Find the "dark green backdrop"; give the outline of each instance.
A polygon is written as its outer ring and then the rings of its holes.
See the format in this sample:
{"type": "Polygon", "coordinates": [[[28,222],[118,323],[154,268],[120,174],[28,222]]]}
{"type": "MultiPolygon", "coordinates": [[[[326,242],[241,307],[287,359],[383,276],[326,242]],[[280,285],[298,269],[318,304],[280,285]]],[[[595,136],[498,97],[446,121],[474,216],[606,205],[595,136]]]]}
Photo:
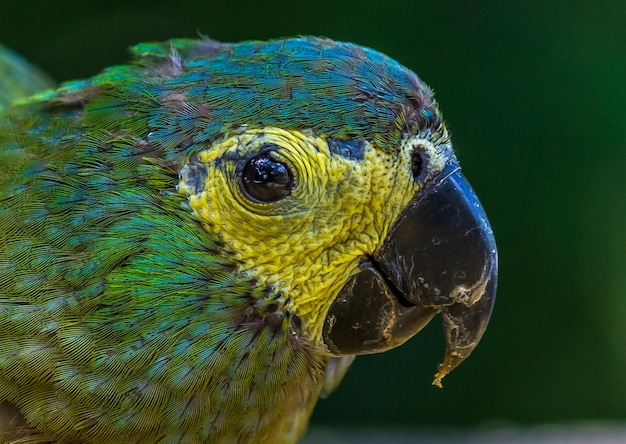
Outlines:
{"type": "Polygon", "coordinates": [[[129,2],[3,0],[0,15],[0,41],[26,55],[59,80],[87,76],[105,66],[126,60],[126,47],[139,41],[205,34],[223,41],[311,34],[352,41],[382,50],[414,70],[435,89],[451,129],[461,163],[488,212],[499,244],[501,270],[498,297],[491,325],[475,354],[446,380],[443,391],[429,385],[443,351],[441,328],[438,322],[397,351],[359,358],[338,391],[318,405],[313,421],[317,425],[398,423],[405,426],[462,425],[511,421],[521,424],[592,419],[626,419],[626,6],[625,0],[524,2],[448,0],[444,2],[336,0],[259,2],[231,0],[220,2],[184,0],[129,2]]]}

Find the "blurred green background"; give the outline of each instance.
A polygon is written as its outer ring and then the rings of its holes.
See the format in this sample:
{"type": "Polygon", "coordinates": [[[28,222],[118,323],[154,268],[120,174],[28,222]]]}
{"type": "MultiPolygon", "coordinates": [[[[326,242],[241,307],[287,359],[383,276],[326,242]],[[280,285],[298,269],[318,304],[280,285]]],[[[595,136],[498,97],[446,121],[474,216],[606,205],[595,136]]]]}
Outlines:
{"type": "Polygon", "coordinates": [[[498,242],[501,269],[497,302],[489,330],[472,357],[445,380],[443,391],[429,385],[444,351],[440,322],[435,322],[405,346],[389,353],[359,358],[336,393],[319,403],[312,421],[315,427],[417,427],[547,423],[598,420],[626,421],[626,7],[624,0],[524,1],[365,1],[319,0],[312,2],[208,1],[66,1],[2,0],[0,41],[25,55],[58,80],[89,76],[106,66],[127,60],[126,47],[141,41],[206,35],[225,42],[312,33],[355,42],[381,50],[409,67],[434,88],[450,127],[461,164],[487,210],[498,242]]]}

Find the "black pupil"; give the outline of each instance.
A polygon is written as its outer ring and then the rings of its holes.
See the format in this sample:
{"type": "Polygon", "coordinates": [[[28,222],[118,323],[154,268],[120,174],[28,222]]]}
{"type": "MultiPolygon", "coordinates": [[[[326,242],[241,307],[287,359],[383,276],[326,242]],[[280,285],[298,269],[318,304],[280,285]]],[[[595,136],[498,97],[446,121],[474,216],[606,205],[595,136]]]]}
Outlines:
{"type": "Polygon", "coordinates": [[[289,170],[284,164],[273,159],[267,154],[262,154],[248,161],[241,172],[241,176],[244,190],[250,197],[261,202],[273,202],[281,199],[289,195],[293,185],[293,179],[289,170]]]}

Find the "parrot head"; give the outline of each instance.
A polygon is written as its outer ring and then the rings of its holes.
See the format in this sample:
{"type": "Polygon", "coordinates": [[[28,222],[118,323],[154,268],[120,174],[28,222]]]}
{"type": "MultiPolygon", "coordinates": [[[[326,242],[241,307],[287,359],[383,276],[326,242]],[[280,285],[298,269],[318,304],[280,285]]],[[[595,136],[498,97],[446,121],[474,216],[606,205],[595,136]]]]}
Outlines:
{"type": "Polygon", "coordinates": [[[211,87],[194,93],[205,101],[191,105],[187,101],[190,92],[175,87],[160,99],[179,119],[168,118],[170,133],[184,139],[180,120],[194,115],[197,127],[205,121],[207,127],[185,133],[198,146],[206,145],[181,164],[178,191],[188,197],[189,206],[200,222],[225,245],[238,268],[264,289],[254,306],[263,312],[289,318],[291,334],[322,348],[335,357],[385,351],[401,344],[415,334],[438,313],[442,314],[447,350],[434,383],[440,385],[441,378],[465,359],[475,348],[487,326],[495,297],[497,262],[495,242],[487,217],[454,156],[451,140],[432,92],[414,73],[376,51],[351,44],[308,38],[249,45],[209,45],[212,61],[187,62],[191,76],[203,76],[211,87]]]}
{"type": "Polygon", "coordinates": [[[167,439],[292,441],[302,434],[316,400],[336,386],[355,355],[383,352],[406,342],[440,312],[446,340],[445,356],[434,379],[436,385],[474,350],[486,329],[496,295],[497,255],[493,234],[481,204],[460,169],[449,134],[431,90],[414,73],[383,54],[361,46],[312,37],[224,44],[206,39],[136,45],[133,63],[109,68],[88,80],[70,82],[7,107],[0,117],[0,307],[6,315],[0,318],[0,421],[8,417],[30,433],[38,432],[65,442],[163,442],[167,439]]]}

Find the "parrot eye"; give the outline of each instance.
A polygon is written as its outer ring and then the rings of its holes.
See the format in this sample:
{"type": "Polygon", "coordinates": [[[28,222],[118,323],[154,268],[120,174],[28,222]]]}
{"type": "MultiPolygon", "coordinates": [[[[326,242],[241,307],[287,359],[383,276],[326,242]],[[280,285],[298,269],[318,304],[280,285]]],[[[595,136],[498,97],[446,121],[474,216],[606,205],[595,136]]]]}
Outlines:
{"type": "Polygon", "coordinates": [[[286,165],[272,158],[270,152],[265,152],[247,161],[239,173],[241,185],[245,195],[251,199],[263,203],[271,203],[287,197],[290,193],[294,183],[292,174],[286,165]]]}

